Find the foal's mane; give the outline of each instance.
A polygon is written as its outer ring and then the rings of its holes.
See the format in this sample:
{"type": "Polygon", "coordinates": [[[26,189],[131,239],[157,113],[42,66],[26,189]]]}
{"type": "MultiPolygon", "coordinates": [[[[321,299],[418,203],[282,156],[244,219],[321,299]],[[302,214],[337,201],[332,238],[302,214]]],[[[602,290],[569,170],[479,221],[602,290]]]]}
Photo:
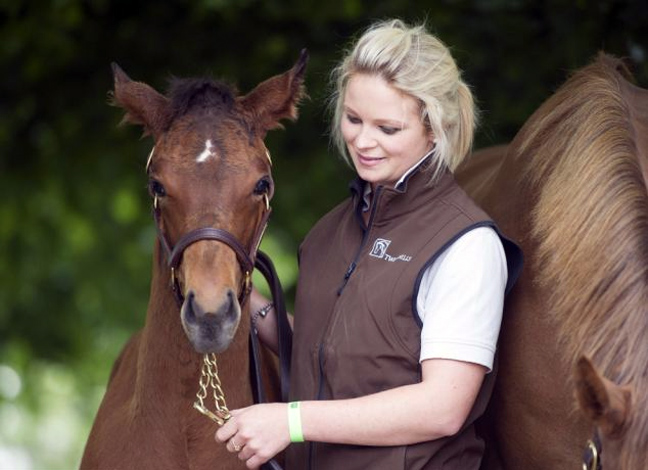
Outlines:
{"type": "Polygon", "coordinates": [[[255,116],[248,114],[244,108],[237,106],[237,97],[238,91],[236,87],[226,82],[209,78],[171,78],[167,97],[169,101],[169,106],[167,116],[167,129],[175,120],[191,113],[208,111],[210,115],[220,120],[224,118],[232,119],[245,129],[249,140],[255,135],[254,126],[255,116]]]}
{"type": "Polygon", "coordinates": [[[232,86],[224,82],[215,80],[208,78],[171,78],[168,94],[168,98],[170,102],[170,117],[169,122],[181,117],[198,108],[207,108],[221,112],[229,113],[234,109],[236,94],[236,89],[232,86]]]}
{"type": "Polygon", "coordinates": [[[648,196],[638,159],[638,151],[629,103],[623,93],[630,75],[620,60],[601,54],[592,64],[574,74],[530,119],[512,144],[513,151],[528,158],[525,178],[538,198],[532,215],[532,235],[538,244],[537,258],[531,260],[537,279],[550,295],[548,312],[558,324],[569,363],[574,364],[578,355],[587,354],[608,378],[619,384],[633,383],[634,418],[626,443],[623,468],[642,468],[645,463],[632,460],[643,458],[648,437],[648,418],[639,415],[648,403],[648,196]]]}

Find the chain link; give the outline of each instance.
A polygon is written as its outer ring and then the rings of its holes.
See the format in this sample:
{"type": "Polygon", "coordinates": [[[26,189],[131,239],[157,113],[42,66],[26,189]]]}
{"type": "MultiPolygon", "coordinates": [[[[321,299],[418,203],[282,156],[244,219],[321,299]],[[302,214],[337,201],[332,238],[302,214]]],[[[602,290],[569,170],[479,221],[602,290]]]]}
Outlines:
{"type": "Polygon", "coordinates": [[[221,427],[231,416],[226,404],[225,398],[218,372],[218,367],[215,353],[210,354],[205,354],[203,358],[203,362],[199,384],[199,389],[196,395],[197,401],[193,403],[194,408],[217,423],[221,427]],[[210,411],[205,405],[204,402],[208,395],[209,389],[211,389],[214,401],[215,408],[215,412],[210,411]]]}

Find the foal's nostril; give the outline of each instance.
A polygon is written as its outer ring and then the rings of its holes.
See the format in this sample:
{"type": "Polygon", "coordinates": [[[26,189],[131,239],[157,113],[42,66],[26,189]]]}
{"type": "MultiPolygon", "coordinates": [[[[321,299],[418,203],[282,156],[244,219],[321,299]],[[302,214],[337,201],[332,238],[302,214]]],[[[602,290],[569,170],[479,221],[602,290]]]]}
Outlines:
{"type": "Polygon", "coordinates": [[[200,317],[204,316],[204,313],[200,306],[196,301],[196,297],[193,291],[190,291],[187,295],[185,299],[185,303],[184,314],[185,320],[189,323],[196,323],[200,317]]]}
{"type": "Polygon", "coordinates": [[[216,313],[218,315],[231,321],[236,321],[238,314],[238,310],[236,307],[236,296],[232,290],[228,290],[226,296],[226,300],[221,306],[216,313]]]}

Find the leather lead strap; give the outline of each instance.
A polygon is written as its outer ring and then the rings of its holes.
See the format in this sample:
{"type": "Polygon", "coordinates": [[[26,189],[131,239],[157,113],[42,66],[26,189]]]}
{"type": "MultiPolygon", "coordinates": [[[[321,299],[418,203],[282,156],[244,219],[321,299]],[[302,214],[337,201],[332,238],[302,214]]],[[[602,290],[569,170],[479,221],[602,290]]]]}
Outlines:
{"type": "Polygon", "coordinates": [[[264,277],[268,283],[272,295],[275,312],[277,319],[278,352],[280,364],[281,386],[282,401],[287,402],[290,382],[291,353],[292,349],[292,330],[289,323],[281,284],[273,264],[268,255],[261,251],[258,251],[255,266],[264,277]]]}
{"type": "MultiPolygon", "coordinates": [[[[292,330],[288,321],[283,292],[277,273],[271,260],[264,252],[258,251],[255,263],[256,267],[266,280],[270,288],[277,321],[277,327],[282,401],[287,403],[290,381],[290,371],[292,344],[292,330]]],[[[261,360],[259,339],[253,328],[250,328],[250,374],[253,390],[254,399],[256,403],[265,403],[266,399],[261,374],[261,360]]],[[[271,460],[261,466],[262,470],[284,470],[275,459],[271,460]]]]}

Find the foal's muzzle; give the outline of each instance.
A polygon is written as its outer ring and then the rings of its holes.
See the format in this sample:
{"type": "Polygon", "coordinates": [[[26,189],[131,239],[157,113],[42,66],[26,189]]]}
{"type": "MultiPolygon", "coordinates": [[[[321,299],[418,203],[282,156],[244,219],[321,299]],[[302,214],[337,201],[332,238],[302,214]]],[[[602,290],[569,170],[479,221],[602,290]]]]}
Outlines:
{"type": "Polygon", "coordinates": [[[207,310],[198,302],[194,291],[188,292],[181,307],[181,317],[183,328],[188,338],[197,352],[202,354],[213,353],[220,353],[228,348],[237,330],[241,316],[241,307],[234,292],[230,289],[226,289],[222,302],[212,311],[207,310]]]}

